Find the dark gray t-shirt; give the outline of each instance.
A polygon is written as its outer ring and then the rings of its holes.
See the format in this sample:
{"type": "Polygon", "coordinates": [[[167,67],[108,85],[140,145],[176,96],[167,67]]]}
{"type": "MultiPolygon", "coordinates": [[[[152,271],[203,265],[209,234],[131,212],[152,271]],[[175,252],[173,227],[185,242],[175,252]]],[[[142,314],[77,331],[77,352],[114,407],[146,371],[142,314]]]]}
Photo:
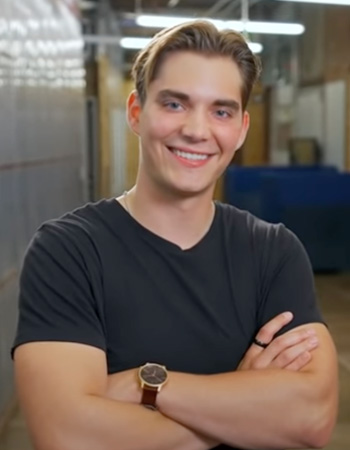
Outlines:
{"type": "Polygon", "coordinates": [[[216,203],[216,213],[210,229],[203,239],[191,249],[183,250],[146,229],[133,219],[116,200],[110,199],[86,205],[58,219],[44,223],[34,237],[26,254],[20,282],[19,321],[14,347],[29,341],[66,341],[83,343],[100,348],[106,352],[109,373],[135,368],[148,361],[164,364],[170,370],[202,374],[220,373],[235,370],[260,327],[273,317],[284,311],[292,311],[295,319],[281,331],[306,323],[323,321],[315,301],[312,269],[300,241],[282,225],[272,225],[232,206],[216,203]]]}

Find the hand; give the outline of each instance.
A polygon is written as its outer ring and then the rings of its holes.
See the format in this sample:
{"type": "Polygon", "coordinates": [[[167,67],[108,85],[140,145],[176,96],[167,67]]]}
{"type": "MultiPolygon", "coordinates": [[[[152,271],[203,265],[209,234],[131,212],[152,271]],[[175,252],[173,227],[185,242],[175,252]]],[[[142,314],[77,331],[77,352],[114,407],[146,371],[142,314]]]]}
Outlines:
{"type": "Polygon", "coordinates": [[[298,371],[304,367],[311,359],[312,357],[310,352],[318,346],[318,342],[315,331],[311,329],[292,330],[274,339],[276,333],[292,320],[293,316],[290,312],[279,314],[260,329],[256,337],[260,341],[269,344],[265,349],[253,343],[244,356],[239,365],[238,370],[252,370],[272,368],[284,369],[298,371]]]}
{"type": "Polygon", "coordinates": [[[137,373],[138,369],[131,369],[125,371],[119,372],[108,376],[107,382],[106,393],[106,397],[110,399],[123,402],[140,404],[142,392],[138,382],[137,373]]]}
{"type": "MultiPolygon", "coordinates": [[[[138,381],[138,368],[115,373],[108,376],[105,397],[111,400],[117,401],[141,405],[142,391],[138,381]]],[[[207,436],[196,433],[198,440],[204,445],[200,448],[212,449],[219,445],[220,443],[207,436]]]]}

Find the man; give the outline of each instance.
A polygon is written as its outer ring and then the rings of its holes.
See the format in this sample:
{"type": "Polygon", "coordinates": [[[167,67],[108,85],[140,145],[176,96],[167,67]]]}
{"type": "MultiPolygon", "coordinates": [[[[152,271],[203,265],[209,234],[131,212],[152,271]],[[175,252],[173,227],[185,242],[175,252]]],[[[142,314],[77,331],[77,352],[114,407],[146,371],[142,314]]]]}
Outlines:
{"type": "Polygon", "coordinates": [[[19,397],[35,447],[39,450],[155,450],[229,448],[271,449],[321,447],[328,441],[335,421],[337,405],[337,378],[334,346],[316,307],[311,270],[303,248],[293,234],[280,225],[271,225],[233,207],[211,201],[215,184],[244,140],[249,126],[249,116],[245,108],[260,67],[242,37],[234,32],[219,32],[207,22],[194,22],[160,32],[139,56],[133,70],[136,86],[128,100],[128,118],[130,127],[140,138],[140,161],[136,185],[121,197],[87,205],[41,227],[29,247],[21,276],[20,315],[14,355],[19,397]]]}

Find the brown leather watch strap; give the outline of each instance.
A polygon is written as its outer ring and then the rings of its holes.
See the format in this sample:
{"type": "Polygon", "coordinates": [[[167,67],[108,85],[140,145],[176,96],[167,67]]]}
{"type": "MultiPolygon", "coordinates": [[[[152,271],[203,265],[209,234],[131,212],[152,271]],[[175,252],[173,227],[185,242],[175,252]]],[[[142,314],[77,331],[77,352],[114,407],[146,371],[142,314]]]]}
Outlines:
{"type": "Polygon", "coordinates": [[[143,405],[152,409],[157,409],[156,405],[156,401],[158,390],[157,388],[152,388],[148,386],[144,386],[143,391],[141,402],[143,405]]]}

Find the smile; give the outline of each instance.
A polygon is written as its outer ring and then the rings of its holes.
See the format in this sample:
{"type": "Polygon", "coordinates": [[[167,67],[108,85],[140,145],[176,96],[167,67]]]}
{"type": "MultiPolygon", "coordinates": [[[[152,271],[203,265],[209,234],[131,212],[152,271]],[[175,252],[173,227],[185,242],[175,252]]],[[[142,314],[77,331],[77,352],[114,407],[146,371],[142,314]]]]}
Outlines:
{"type": "Polygon", "coordinates": [[[169,150],[179,157],[193,161],[203,161],[208,159],[210,155],[200,154],[196,153],[192,153],[179,150],[173,148],[169,148],[169,150]]]}

